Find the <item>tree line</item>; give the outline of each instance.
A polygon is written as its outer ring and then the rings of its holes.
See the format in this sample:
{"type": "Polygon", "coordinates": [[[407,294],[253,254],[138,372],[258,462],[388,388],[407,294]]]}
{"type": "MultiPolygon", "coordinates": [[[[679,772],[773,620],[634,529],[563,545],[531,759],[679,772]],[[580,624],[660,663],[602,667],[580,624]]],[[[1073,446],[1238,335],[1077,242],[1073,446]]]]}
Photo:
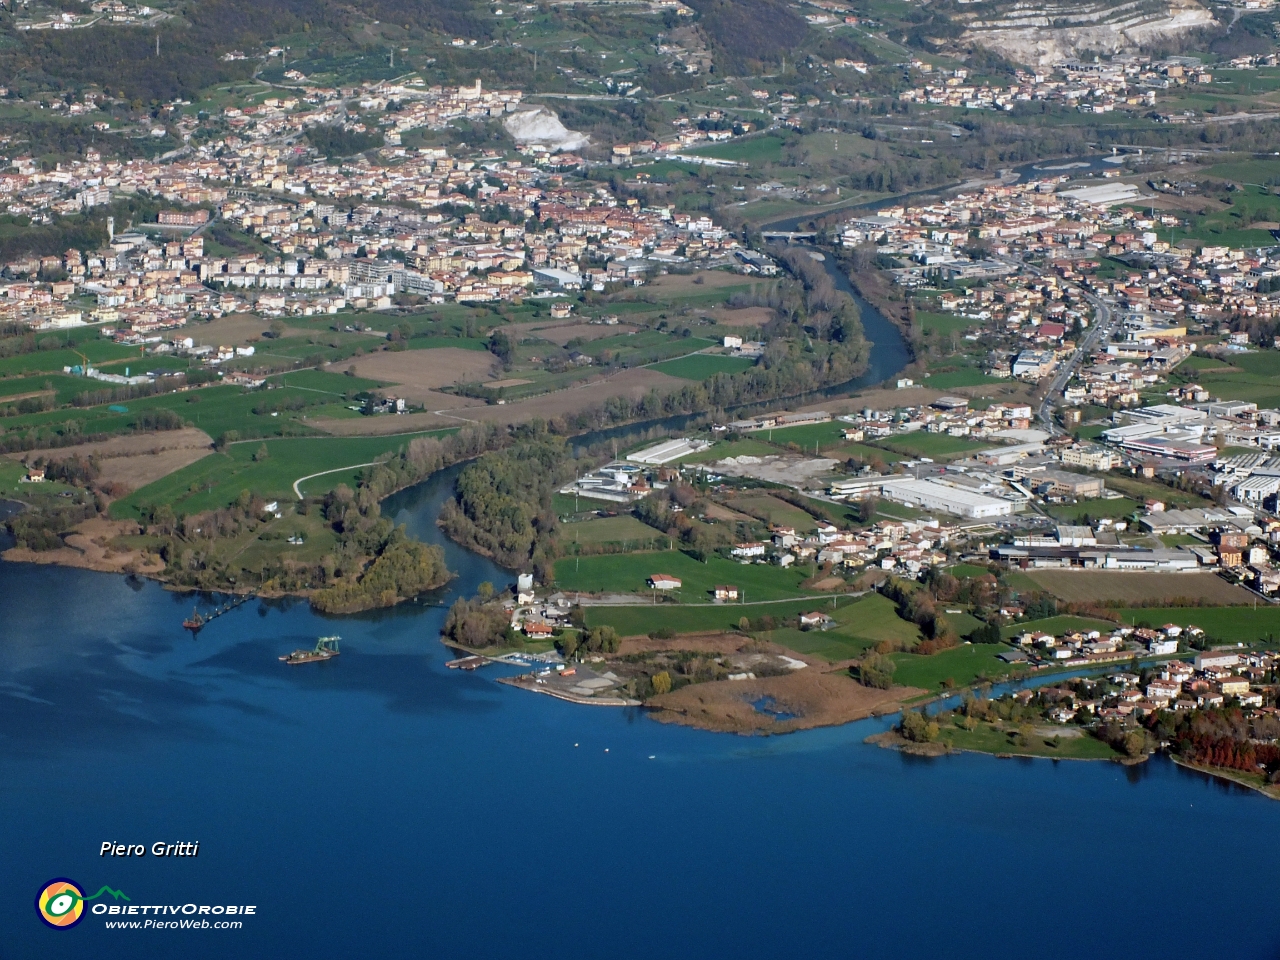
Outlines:
{"type": "Polygon", "coordinates": [[[573,476],[572,460],[563,439],[549,437],[519,444],[508,449],[486,454],[467,466],[457,475],[455,496],[442,507],[439,523],[450,537],[512,569],[523,569],[533,562],[545,578],[555,553],[553,541],[557,520],[551,505],[552,492],[573,476]]]}

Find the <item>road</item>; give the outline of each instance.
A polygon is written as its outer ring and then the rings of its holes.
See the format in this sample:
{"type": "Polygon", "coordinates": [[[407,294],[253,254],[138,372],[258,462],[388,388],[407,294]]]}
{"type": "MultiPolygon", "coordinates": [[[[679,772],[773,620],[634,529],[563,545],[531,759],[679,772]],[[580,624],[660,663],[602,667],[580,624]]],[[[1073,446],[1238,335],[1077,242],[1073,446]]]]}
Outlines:
{"type": "MultiPolygon", "coordinates": [[[[1093,295],[1082,291],[1083,298],[1094,308],[1094,318],[1085,335],[1070,358],[1055,374],[1047,389],[1037,415],[1047,431],[1054,436],[1066,432],[1054,421],[1052,413],[1055,400],[1060,396],[1083,359],[1091,355],[1101,340],[1110,335],[1117,319],[1108,303],[1093,295]]],[[[1017,259],[1017,265],[1038,276],[1042,275],[1042,270],[1017,259]]]]}
{"type": "Polygon", "coordinates": [[[1094,320],[1072,356],[1055,375],[1048,388],[1039,410],[1038,417],[1051,434],[1059,434],[1064,432],[1053,420],[1052,411],[1055,400],[1060,396],[1082,360],[1091,355],[1102,338],[1110,335],[1115,322],[1115,317],[1109,304],[1087,292],[1084,297],[1094,308],[1094,320]]]}
{"type": "Polygon", "coordinates": [[[293,488],[295,495],[299,500],[304,499],[299,485],[311,479],[330,474],[344,472],[350,470],[377,465],[383,461],[375,461],[366,463],[351,465],[327,470],[301,477],[294,481],[293,488]]]}

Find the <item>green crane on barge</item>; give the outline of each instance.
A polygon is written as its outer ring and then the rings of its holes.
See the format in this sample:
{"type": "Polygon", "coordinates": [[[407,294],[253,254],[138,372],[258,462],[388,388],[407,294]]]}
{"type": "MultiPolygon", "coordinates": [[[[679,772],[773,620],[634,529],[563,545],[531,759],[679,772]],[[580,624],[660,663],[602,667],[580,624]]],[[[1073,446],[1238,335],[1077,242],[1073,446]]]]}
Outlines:
{"type": "Polygon", "coordinates": [[[341,638],[337,636],[319,637],[313,650],[298,649],[287,655],[278,657],[283,662],[292,665],[328,660],[339,655],[338,643],[341,638]]]}

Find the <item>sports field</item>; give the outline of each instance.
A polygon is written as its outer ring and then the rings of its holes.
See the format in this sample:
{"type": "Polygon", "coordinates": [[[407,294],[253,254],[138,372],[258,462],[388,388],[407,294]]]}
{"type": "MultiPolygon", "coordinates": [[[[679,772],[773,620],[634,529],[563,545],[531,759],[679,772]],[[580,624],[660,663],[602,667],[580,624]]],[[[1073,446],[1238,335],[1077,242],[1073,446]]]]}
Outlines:
{"type": "Polygon", "coordinates": [[[990,446],[960,437],[955,437],[942,433],[930,433],[918,432],[893,437],[877,442],[877,445],[911,456],[926,456],[934,458],[957,457],[990,446]]]}
{"type": "Polygon", "coordinates": [[[794,442],[807,452],[813,452],[817,443],[819,450],[842,443],[842,430],[850,426],[837,420],[824,423],[806,424],[790,427],[758,431],[752,435],[762,438],[772,443],[784,446],[794,442]]]}
{"type": "MultiPolygon", "coordinates": [[[[667,544],[669,537],[629,515],[613,517],[599,517],[584,521],[562,524],[560,528],[561,543],[570,551],[573,543],[590,544],[619,543],[638,549],[653,548],[667,544]]],[[[573,498],[565,498],[571,502],[573,498]]]]}
{"type": "Polygon", "coordinates": [[[977,369],[965,369],[934,374],[925,381],[924,385],[931,389],[950,389],[961,387],[994,385],[1007,382],[1000,379],[987,376],[977,369]]]}

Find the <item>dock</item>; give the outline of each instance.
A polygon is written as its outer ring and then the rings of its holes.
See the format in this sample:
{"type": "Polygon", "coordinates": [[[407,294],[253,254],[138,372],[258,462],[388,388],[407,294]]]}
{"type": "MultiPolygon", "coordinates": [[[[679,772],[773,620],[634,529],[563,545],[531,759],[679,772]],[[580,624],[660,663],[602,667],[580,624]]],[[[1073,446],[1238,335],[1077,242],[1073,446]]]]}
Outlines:
{"type": "Polygon", "coordinates": [[[586,696],[567,690],[553,688],[538,682],[536,675],[529,675],[498,678],[497,682],[533,692],[543,694],[575,704],[607,707],[620,707],[643,706],[641,701],[625,697],[605,696],[586,696]]]}
{"type": "Polygon", "coordinates": [[[461,669],[467,671],[473,671],[486,664],[492,662],[487,658],[474,655],[470,655],[445,662],[446,667],[450,669],[461,669]]]}
{"type": "Polygon", "coordinates": [[[210,614],[201,614],[194,609],[192,615],[183,622],[183,627],[196,633],[211,621],[223,615],[256,598],[256,593],[249,593],[235,598],[222,606],[214,609],[210,614]]]}

